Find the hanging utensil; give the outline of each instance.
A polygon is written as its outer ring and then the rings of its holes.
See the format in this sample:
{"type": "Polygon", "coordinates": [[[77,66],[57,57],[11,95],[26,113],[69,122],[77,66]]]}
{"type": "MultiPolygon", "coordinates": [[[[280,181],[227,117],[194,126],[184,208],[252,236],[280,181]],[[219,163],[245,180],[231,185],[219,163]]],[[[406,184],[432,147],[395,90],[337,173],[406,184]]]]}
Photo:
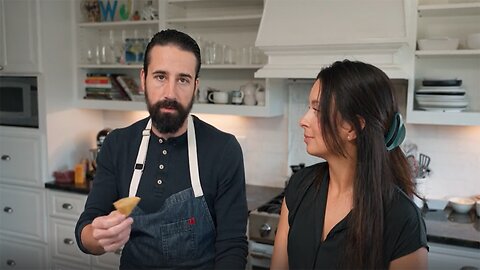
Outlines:
{"type": "Polygon", "coordinates": [[[429,166],[431,158],[428,156],[424,154],[420,153],[419,158],[419,163],[418,165],[419,167],[417,175],[417,178],[425,178],[430,172],[429,166]]]}

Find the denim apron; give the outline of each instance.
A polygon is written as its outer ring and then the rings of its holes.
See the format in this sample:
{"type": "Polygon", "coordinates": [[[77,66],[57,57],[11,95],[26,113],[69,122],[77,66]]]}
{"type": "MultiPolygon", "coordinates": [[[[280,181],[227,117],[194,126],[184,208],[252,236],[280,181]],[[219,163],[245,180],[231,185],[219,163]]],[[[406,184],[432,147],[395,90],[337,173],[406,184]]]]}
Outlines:
{"type": "MultiPolygon", "coordinates": [[[[191,183],[192,187],[172,195],[166,199],[164,205],[158,212],[147,214],[138,207],[135,208],[131,215],[134,220],[129,240],[123,249],[120,269],[213,269],[215,258],[215,241],[216,233],[212,218],[203,194],[199,176],[195,132],[192,115],[189,115],[187,133],[189,162],[191,183]]],[[[149,142],[151,123],[150,119],[142,134],[143,136],[137,156],[137,159],[129,190],[129,197],[135,196],[137,191],[142,173],[149,142]]]]}

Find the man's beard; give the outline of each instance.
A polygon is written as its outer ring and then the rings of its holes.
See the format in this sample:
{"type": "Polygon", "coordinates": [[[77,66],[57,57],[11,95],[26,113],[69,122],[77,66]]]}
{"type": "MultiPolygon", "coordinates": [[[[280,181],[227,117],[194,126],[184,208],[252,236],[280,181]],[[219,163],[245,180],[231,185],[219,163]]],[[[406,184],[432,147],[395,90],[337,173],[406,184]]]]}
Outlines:
{"type": "Polygon", "coordinates": [[[152,121],[152,125],[161,133],[165,133],[170,134],[177,132],[182,126],[190,112],[193,106],[194,96],[192,98],[189,104],[185,108],[179,103],[176,100],[168,99],[156,102],[155,104],[150,104],[148,97],[148,91],[145,90],[147,107],[152,121]],[[160,110],[164,108],[172,110],[173,109],[177,111],[177,113],[164,113],[160,110]]]}

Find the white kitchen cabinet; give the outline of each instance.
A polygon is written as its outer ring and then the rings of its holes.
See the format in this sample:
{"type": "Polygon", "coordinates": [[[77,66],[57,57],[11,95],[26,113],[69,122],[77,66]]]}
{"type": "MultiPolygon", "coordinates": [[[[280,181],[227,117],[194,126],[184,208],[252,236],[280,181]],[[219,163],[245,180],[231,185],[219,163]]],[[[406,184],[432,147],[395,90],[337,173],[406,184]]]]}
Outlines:
{"type": "Polygon", "coordinates": [[[0,130],[0,250],[0,270],[5,268],[12,269],[44,269],[48,267],[47,253],[46,194],[43,184],[44,161],[40,158],[44,150],[43,138],[37,130],[3,127],[0,130]]]}
{"type": "Polygon", "coordinates": [[[15,269],[48,269],[47,264],[47,250],[45,245],[29,242],[22,241],[21,238],[9,238],[0,236],[0,270],[15,269]]]}
{"type": "Polygon", "coordinates": [[[5,73],[30,73],[39,72],[38,33],[37,11],[38,7],[38,0],[0,0],[0,74],[5,73]]]}
{"type": "Polygon", "coordinates": [[[45,191],[36,189],[20,187],[11,185],[2,185],[0,187],[0,205],[1,209],[0,216],[0,234],[15,237],[42,242],[46,242],[46,230],[45,225],[46,221],[45,204],[45,191]]]}
{"type": "MultiPolygon", "coordinates": [[[[79,5],[75,4],[77,29],[76,40],[76,67],[75,102],[77,107],[87,109],[133,111],[146,111],[145,102],[84,99],[85,93],[84,79],[88,73],[125,73],[138,80],[143,63],[120,64],[111,57],[101,58],[103,44],[108,51],[111,36],[115,42],[117,50],[123,38],[150,38],[153,33],[166,28],[172,28],[187,32],[197,40],[202,50],[202,59],[206,60],[207,43],[215,43],[222,47],[222,53],[228,49],[233,60],[219,63],[203,62],[200,74],[201,87],[210,87],[224,91],[238,90],[240,86],[254,79],[254,74],[262,65],[262,54],[257,51],[254,58],[250,52],[255,51],[254,44],[263,8],[263,0],[222,1],[218,0],[156,0],[153,5],[159,10],[159,20],[143,21],[85,22],[79,9],[79,5]],[[96,57],[97,47],[99,48],[99,58],[96,57]]],[[[222,104],[194,104],[193,113],[223,114],[258,117],[268,117],[282,115],[284,111],[285,93],[285,87],[277,81],[270,82],[266,79],[254,80],[266,87],[266,99],[265,106],[253,106],[222,104]]],[[[138,9],[142,7],[144,2],[140,2],[138,9]]]]}
{"type": "Polygon", "coordinates": [[[53,191],[48,190],[48,205],[49,215],[53,217],[70,220],[77,220],[82,212],[83,212],[87,197],[88,196],[83,195],[65,192],[53,191]]]}
{"type": "Polygon", "coordinates": [[[98,256],[89,255],[82,252],[78,247],[75,237],[74,231],[76,223],[80,215],[83,211],[87,196],[68,192],[48,190],[47,197],[49,213],[48,223],[50,232],[49,236],[50,238],[49,245],[51,257],[53,258],[53,269],[118,269],[120,262],[120,251],[112,253],[108,253],[98,256]]]}
{"type": "Polygon", "coordinates": [[[63,261],[75,263],[77,265],[81,265],[90,266],[90,256],[82,252],[78,247],[76,241],[74,232],[76,221],[58,219],[52,217],[49,222],[50,236],[50,254],[52,258],[63,261]]]}
{"type": "Polygon", "coordinates": [[[35,136],[19,136],[18,134],[0,135],[0,183],[4,183],[18,185],[27,186],[42,187],[43,183],[41,165],[41,142],[39,138],[35,136]]]}
{"type": "Polygon", "coordinates": [[[417,24],[417,39],[444,37],[459,38],[460,45],[458,50],[416,50],[415,55],[415,78],[414,89],[410,89],[409,93],[407,122],[414,124],[463,125],[480,125],[480,50],[467,49],[465,42],[468,34],[480,32],[480,2],[464,1],[469,3],[448,3],[430,4],[419,0],[417,24]],[[469,104],[466,110],[462,112],[425,111],[419,108],[415,101],[415,90],[420,88],[423,79],[460,79],[468,97],[469,104]]]}
{"type": "Polygon", "coordinates": [[[428,244],[430,249],[428,256],[428,268],[432,270],[446,270],[475,269],[480,269],[480,253],[477,249],[448,245],[440,244],[429,242],[428,244]],[[471,267],[473,268],[466,268],[471,267]]]}
{"type": "Polygon", "coordinates": [[[0,269],[43,269],[47,268],[46,222],[45,201],[45,191],[37,188],[30,188],[11,185],[0,184],[0,269]]]}
{"type": "Polygon", "coordinates": [[[79,265],[74,263],[53,259],[51,263],[51,265],[50,269],[55,270],[85,270],[90,269],[90,267],[83,265],[79,265]]]}
{"type": "Polygon", "coordinates": [[[73,193],[48,190],[47,195],[47,200],[49,212],[48,222],[49,226],[49,244],[50,256],[54,261],[54,267],[62,269],[62,267],[71,266],[72,268],[87,269],[91,268],[91,256],[82,252],[78,247],[74,233],[76,222],[83,211],[87,196],[73,193]]]}

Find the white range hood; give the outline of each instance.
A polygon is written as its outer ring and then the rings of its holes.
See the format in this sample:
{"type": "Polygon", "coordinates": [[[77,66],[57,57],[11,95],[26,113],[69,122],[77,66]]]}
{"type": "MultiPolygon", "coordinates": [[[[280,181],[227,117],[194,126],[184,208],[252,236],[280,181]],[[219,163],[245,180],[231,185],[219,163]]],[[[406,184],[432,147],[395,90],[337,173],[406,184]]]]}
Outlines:
{"type": "Polygon", "coordinates": [[[364,61],[375,65],[383,70],[391,78],[409,78],[409,72],[407,66],[411,64],[413,58],[408,56],[414,52],[415,40],[412,24],[415,23],[415,1],[409,0],[265,0],[264,9],[255,45],[265,52],[268,57],[268,63],[254,74],[257,78],[315,78],[321,67],[330,64],[335,61],[346,59],[364,61]]]}

